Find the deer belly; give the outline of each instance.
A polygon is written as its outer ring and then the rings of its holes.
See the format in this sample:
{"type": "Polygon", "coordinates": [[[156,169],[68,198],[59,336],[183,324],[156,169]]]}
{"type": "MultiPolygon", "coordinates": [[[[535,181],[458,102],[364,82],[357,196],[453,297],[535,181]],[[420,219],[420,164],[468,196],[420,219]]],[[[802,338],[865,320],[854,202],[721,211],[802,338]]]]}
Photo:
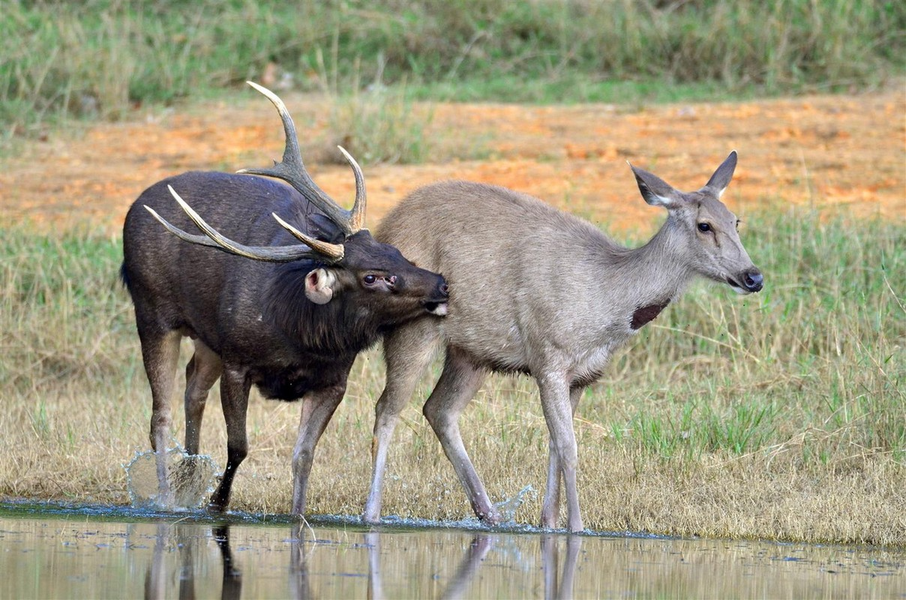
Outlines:
{"type": "Polygon", "coordinates": [[[334,386],[338,383],[338,377],[328,369],[320,370],[314,369],[284,368],[282,369],[263,369],[253,373],[252,381],[265,398],[286,401],[294,401],[299,399],[309,392],[334,386]]]}
{"type": "Polygon", "coordinates": [[[598,379],[606,367],[612,354],[614,344],[606,344],[594,348],[577,356],[575,360],[571,375],[571,382],[583,385],[587,385],[598,379]]]}

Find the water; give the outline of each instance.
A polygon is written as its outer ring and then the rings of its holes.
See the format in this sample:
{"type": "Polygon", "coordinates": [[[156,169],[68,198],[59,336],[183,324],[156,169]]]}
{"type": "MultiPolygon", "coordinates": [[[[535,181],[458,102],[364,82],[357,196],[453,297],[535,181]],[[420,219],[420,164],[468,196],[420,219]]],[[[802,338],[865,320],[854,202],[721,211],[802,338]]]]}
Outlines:
{"type": "MultiPolygon", "coordinates": [[[[216,474],[221,472],[211,457],[204,455],[188,455],[181,447],[177,446],[167,451],[168,481],[173,495],[172,502],[167,508],[182,509],[192,509],[199,508],[207,501],[214,489],[216,474]]],[[[127,477],[127,487],[133,507],[152,507],[166,505],[159,497],[159,486],[156,469],[156,454],[152,451],[137,453],[131,462],[124,466],[127,477]]]]}
{"type": "Polygon", "coordinates": [[[906,598],[906,550],[714,540],[692,540],[620,536],[573,536],[549,533],[451,529],[436,523],[413,528],[411,522],[366,529],[353,518],[318,518],[308,525],[292,523],[288,518],[235,514],[216,521],[201,512],[169,513],[98,506],[0,504],[0,598],[172,597],[223,598],[560,598],[636,598],[661,597],[732,598],[906,598]]]}

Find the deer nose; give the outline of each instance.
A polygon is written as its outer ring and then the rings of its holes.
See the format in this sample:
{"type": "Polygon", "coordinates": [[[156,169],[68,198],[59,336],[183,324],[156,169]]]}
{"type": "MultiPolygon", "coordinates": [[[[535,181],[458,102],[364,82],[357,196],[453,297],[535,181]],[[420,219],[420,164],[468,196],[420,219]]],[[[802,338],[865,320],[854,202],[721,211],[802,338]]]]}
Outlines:
{"type": "Polygon", "coordinates": [[[449,296],[449,289],[447,283],[443,282],[439,287],[439,290],[442,296],[447,297],[449,296]]]}
{"type": "Polygon", "coordinates": [[[759,292],[763,287],[763,275],[756,269],[745,274],[743,278],[743,283],[749,292],[759,292]]]}

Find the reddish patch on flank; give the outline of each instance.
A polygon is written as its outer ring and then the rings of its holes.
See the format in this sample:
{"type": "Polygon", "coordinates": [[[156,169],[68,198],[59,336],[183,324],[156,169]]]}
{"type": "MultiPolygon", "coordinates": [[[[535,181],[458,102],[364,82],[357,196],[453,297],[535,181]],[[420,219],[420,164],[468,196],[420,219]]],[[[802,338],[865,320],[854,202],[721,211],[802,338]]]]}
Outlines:
{"type": "Polygon", "coordinates": [[[656,318],[660,313],[670,302],[665,302],[661,304],[653,304],[638,308],[632,315],[631,326],[632,330],[637,330],[656,318]]]}

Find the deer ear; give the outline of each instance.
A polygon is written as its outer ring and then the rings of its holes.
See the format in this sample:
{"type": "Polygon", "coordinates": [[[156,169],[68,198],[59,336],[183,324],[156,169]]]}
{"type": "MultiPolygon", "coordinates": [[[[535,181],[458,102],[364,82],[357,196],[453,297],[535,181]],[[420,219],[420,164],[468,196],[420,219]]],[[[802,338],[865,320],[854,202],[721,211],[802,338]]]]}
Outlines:
{"type": "Polygon", "coordinates": [[[735,150],[730,153],[727,159],[719,166],[704,188],[709,188],[720,198],[723,193],[728,186],[733,176],[737,163],[737,154],[735,150]]]}
{"type": "Polygon", "coordinates": [[[648,204],[656,206],[662,206],[669,209],[678,206],[682,199],[682,194],[657,176],[642,169],[629,164],[635,176],[641,195],[648,204]]]}
{"type": "Polygon", "coordinates": [[[305,294],[308,299],[316,304],[322,305],[327,303],[332,299],[333,291],[333,287],[337,280],[335,275],[331,271],[321,268],[310,271],[306,276],[305,281],[305,294]]]}

